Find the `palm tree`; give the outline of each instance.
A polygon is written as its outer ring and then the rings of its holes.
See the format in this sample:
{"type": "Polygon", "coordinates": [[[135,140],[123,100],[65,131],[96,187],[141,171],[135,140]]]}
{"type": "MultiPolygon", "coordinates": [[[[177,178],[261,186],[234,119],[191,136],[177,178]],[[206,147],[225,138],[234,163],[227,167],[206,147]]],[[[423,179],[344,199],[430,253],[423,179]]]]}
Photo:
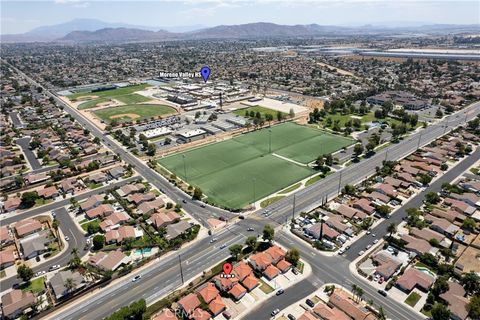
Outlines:
{"type": "Polygon", "coordinates": [[[352,284],[351,286],[352,290],[351,289],[353,296],[353,300],[355,301],[356,294],[358,289],[358,286],[356,284],[352,284]]]}
{"type": "Polygon", "coordinates": [[[359,303],[362,299],[363,293],[364,295],[364,290],[362,288],[358,287],[357,288],[357,295],[358,301],[359,303]]]}
{"type": "Polygon", "coordinates": [[[397,227],[395,223],[391,223],[387,228],[387,232],[389,232],[390,236],[391,238],[392,236],[396,231],[397,227]]]}
{"type": "Polygon", "coordinates": [[[76,285],[75,281],[71,278],[67,278],[65,281],[64,286],[66,288],[67,294],[69,294],[75,289],[76,285]]]}
{"type": "Polygon", "coordinates": [[[70,269],[75,269],[79,267],[82,263],[78,253],[78,249],[76,247],[72,249],[71,253],[73,257],[71,259],[68,264],[70,269]]]}
{"type": "Polygon", "coordinates": [[[384,310],[382,306],[380,306],[378,310],[378,314],[377,319],[380,320],[386,320],[386,315],[384,310]]]}

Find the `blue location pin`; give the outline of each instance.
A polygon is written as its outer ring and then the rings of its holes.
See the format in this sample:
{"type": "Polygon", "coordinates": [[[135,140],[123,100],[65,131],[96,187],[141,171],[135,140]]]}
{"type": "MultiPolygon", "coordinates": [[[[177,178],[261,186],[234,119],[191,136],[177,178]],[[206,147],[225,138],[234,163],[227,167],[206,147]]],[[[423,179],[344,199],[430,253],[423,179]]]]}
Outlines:
{"type": "Polygon", "coordinates": [[[200,72],[203,79],[204,79],[205,83],[206,83],[208,79],[211,72],[210,68],[207,66],[203,66],[205,67],[202,67],[200,72]]]}

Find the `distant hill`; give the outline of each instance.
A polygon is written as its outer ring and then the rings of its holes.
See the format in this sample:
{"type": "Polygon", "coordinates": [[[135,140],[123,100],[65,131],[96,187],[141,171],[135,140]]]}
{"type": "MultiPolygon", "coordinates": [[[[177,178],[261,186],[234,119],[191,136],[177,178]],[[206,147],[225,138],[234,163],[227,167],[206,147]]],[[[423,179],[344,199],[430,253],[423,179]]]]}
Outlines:
{"type": "Polygon", "coordinates": [[[57,40],[64,41],[84,42],[87,41],[110,41],[114,42],[119,41],[143,41],[162,40],[174,38],[176,34],[164,30],[156,31],[128,28],[106,28],[94,31],[74,31],[57,40]]]}
{"type": "Polygon", "coordinates": [[[324,26],[316,24],[302,25],[285,25],[263,22],[234,25],[222,25],[209,28],[197,29],[202,26],[185,26],[162,28],[139,26],[120,23],[110,23],[92,19],[76,19],[71,21],[55,25],[39,27],[23,34],[1,36],[1,42],[61,41],[80,42],[97,41],[106,42],[113,41],[117,42],[126,41],[158,41],[170,39],[214,39],[265,38],[298,37],[362,35],[373,34],[389,35],[408,34],[450,34],[474,32],[480,32],[480,25],[442,25],[438,24],[418,26],[374,26],[370,25],[356,26],[324,26]]]}

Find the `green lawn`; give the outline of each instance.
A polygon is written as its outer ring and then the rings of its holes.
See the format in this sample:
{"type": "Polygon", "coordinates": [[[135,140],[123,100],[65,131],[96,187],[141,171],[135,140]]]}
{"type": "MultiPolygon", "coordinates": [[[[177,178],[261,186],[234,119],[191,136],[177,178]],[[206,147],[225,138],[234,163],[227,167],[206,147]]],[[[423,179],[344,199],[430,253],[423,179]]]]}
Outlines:
{"type": "MultiPolygon", "coordinates": [[[[263,117],[264,119],[267,114],[271,114],[275,120],[276,118],[277,120],[277,111],[257,105],[257,106],[248,107],[243,109],[241,109],[234,111],[234,114],[245,117],[250,118],[250,114],[252,110],[255,114],[258,112],[260,112],[262,119],[263,117]],[[248,112],[248,117],[247,115],[248,112]]],[[[288,114],[281,112],[282,116],[286,116],[288,114]]]]}
{"type": "Polygon", "coordinates": [[[264,208],[284,198],[286,196],[274,196],[276,197],[271,197],[264,200],[260,203],[261,208],[264,208]]]}
{"type": "Polygon", "coordinates": [[[241,135],[233,139],[193,149],[166,157],[159,160],[160,165],[164,167],[192,185],[200,187],[209,200],[215,204],[233,209],[239,209],[252,202],[266,197],[273,193],[283,189],[315,173],[312,169],[272,155],[274,153],[305,164],[315,160],[319,154],[333,152],[352,142],[352,140],[330,134],[293,123],[286,123],[241,135]],[[269,150],[269,130],[271,130],[271,154],[269,150]]]}
{"type": "Polygon", "coordinates": [[[279,193],[285,194],[293,191],[297,189],[301,186],[301,183],[297,183],[297,184],[291,186],[285,189],[280,191],[279,193]]]}
{"type": "Polygon", "coordinates": [[[131,121],[139,119],[140,120],[158,116],[171,113],[175,111],[174,109],[170,107],[165,105],[151,104],[132,104],[128,105],[116,107],[112,107],[98,110],[94,112],[98,117],[107,122],[109,122],[114,118],[121,122],[131,121]]]}
{"type": "Polygon", "coordinates": [[[317,175],[311,178],[305,182],[305,187],[307,187],[322,179],[324,177],[320,174],[318,175],[317,175]]]}
{"type": "Polygon", "coordinates": [[[86,231],[88,231],[88,227],[90,224],[97,227],[98,229],[99,227],[99,222],[98,220],[94,220],[86,223],[81,224],[82,229],[86,231]]]}
{"type": "Polygon", "coordinates": [[[87,96],[95,96],[99,98],[113,98],[122,95],[127,95],[144,89],[151,86],[152,85],[146,84],[140,84],[138,85],[134,85],[115,89],[96,92],[81,92],[73,94],[68,96],[69,99],[72,100],[87,96]]]}
{"type": "Polygon", "coordinates": [[[132,94],[123,95],[121,96],[117,96],[116,99],[126,104],[133,104],[140,103],[148,101],[152,100],[151,99],[146,97],[139,94],[132,93],[132,94]]]}
{"type": "Polygon", "coordinates": [[[47,199],[39,198],[35,200],[35,204],[34,207],[42,206],[43,205],[53,202],[53,199],[47,199]]]}
{"type": "Polygon", "coordinates": [[[401,124],[401,121],[389,117],[382,119],[376,119],[373,111],[362,116],[358,115],[349,115],[351,114],[343,115],[341,113],[331,114],[327,114],[323,120],[322,123],[326,125],[328,117],[332,119],[332,125],[326,127],[333,128],[333,123],[337,120],[339,120],[339,124],[340,128],[345,127],[345,123],[351,119],[352,123],[355,118],[360,117],[361,127],[357,130],[364,130],[364,125],[371,122],[385,122],[391,125],[392,123],[401,124]]]}
{"type": "Polygon", "coordinates": [[[419,300],[420,300],[421,296],[415,292],[412,292],[407,298],[404,302],[412,307],[414,307],[419,300]]]}
{"type": "Polygon", "coordinates": [[[98,104],[103,103],[109,101],[109,99],[105,98],[98,98],[100,99],[95,99],[81,103],[78,107],[79,110],[87,109],[96,107],[98,104]]]}
{"type": "Polygon", "coordinates": [[[26,287],[22,288],[23,291],[31,291],[34,293],[38,293],[42,292],[45,288],[45,281],[43,277],[40,277],[30,281],[26,287]]]}

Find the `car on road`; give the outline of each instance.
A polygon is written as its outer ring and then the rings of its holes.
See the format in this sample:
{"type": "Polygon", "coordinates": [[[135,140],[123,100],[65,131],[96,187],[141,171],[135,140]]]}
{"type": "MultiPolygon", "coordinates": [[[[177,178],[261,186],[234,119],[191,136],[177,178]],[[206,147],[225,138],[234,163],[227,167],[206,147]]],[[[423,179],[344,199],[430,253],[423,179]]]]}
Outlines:
{"type": "Polygon", "coordinates": [[[374,233],[372,233],[372,237],[376,237],[376,234],[374,233]]]}
{"type": "Polygon", "coordinates": [[[67,241],[69,241],[70,240],[68,236],[66,236],[63,238],[67,241]]]}
{"type": "Polygon", "coordinates": [[[366,251],[362,250],[357,254],[360,256],[362,256],[365,252],[366,251]]]}
{"type": "Polygon", "coordinates": [[[275,316],[276,315],[281,311],[277,308],[278,309],[274,309],[271,313],[271,316],[275,316]]]}
{"type": "Polygon", "coordinates": [[[369,244],[366,246],[366,250],[370,249],[372,246],[373,245],[369,244]]]}
{"type": "Polygon", "coordinates": [[[246,229],[248,230],[246,231],[252,231],[253,233],[254,229],[255,228],[250,227],[246,229]]]}
{"type": "Polygon", "coordinates": [[[141,279],[141,275],[139,275],[135,276],[132,280],[132,282],[136,282],[140,280],[141,279]]]}
{"type": "Polygon", "coordinates": [[[289,320],[296,320],[296,317],[291,314],[288,314],[287,317],[289,320]]]}
{"type": "Polygon", "coordinates": [[[54,265],[50,267],[49,270],[50,271],[56,270],[60,268],[62,266],[58,265],[54,265]]]}
{"type": "Polygon", "coordinates": [[[220,220],[226,222],[228,221],[228,218],[224,216],[220,216],[219,219],[220,220]]]}
{"type": "Polygon", "coordinates": [[[379,242],[378,241],[380,240],[376,239],[372,242],[375,244],[379,242]]]}
{"type": "Polygon", "coordinates": [[[187,203],[187,202],[184,198],[182,201],[184,204],[187,203]]]}
{"type": "Polygon", "coordinates": [[[312,300],[308,299],[307,298],[305,302],[309,307],[313,308],[315,305],[315,304],[312,300]]]}
{"type": "Polygon", "coordinates": [[[217,241],[217,238],[212,238],[210,241],[210,243],[213,243],[217,241]]]}
{"type": "Polygon", "coordinates": [[[226,248],[227,245],[225,244],[223,244],[218,248],[222,249],[226,248]]]}
{"type": "Polygon", "coordinates": [[[277,289],[276,295],[278,296],[284,293],[284,289],[279,289],[278,291],[277,289]]]}
{"type": "Polygon", "coordinates": [[[240,220],[244,220],[245,218],[243,215],[239,215],[238,217],[240,220]]]}
{"type": "Polygon", "coordinates": [[[56,212],[52,211],[52,217],[55,218],[56,218],[56,212]]]}
{"type": "Polygon", "coordinates": [[[341,248],[343,249],[338,250],[338,255],[341,255],[345,253],[345,249],[341,248]]]}
{"type": "Polygon", "coordinates": [[[350,249],[350,246],[348,244],[345,248],[345,252],[346,251],[350,249]]]}
{"type": "Polygon", "coordinates": [[[206,206],[203,202],[200,206],[203,208],[207,207],[206,206]]]}
{"type": "Polygon", "coordinates": [[[366,233],[368,235],[372,232],[369,230],[367,230],[366,233]]]}
{"type": "Polygon", "coordinates": [[[378,293],[385,297],[387,297],[387,295],[388,295],[386,291],[380,289],[379,288],[378,293]]]}

